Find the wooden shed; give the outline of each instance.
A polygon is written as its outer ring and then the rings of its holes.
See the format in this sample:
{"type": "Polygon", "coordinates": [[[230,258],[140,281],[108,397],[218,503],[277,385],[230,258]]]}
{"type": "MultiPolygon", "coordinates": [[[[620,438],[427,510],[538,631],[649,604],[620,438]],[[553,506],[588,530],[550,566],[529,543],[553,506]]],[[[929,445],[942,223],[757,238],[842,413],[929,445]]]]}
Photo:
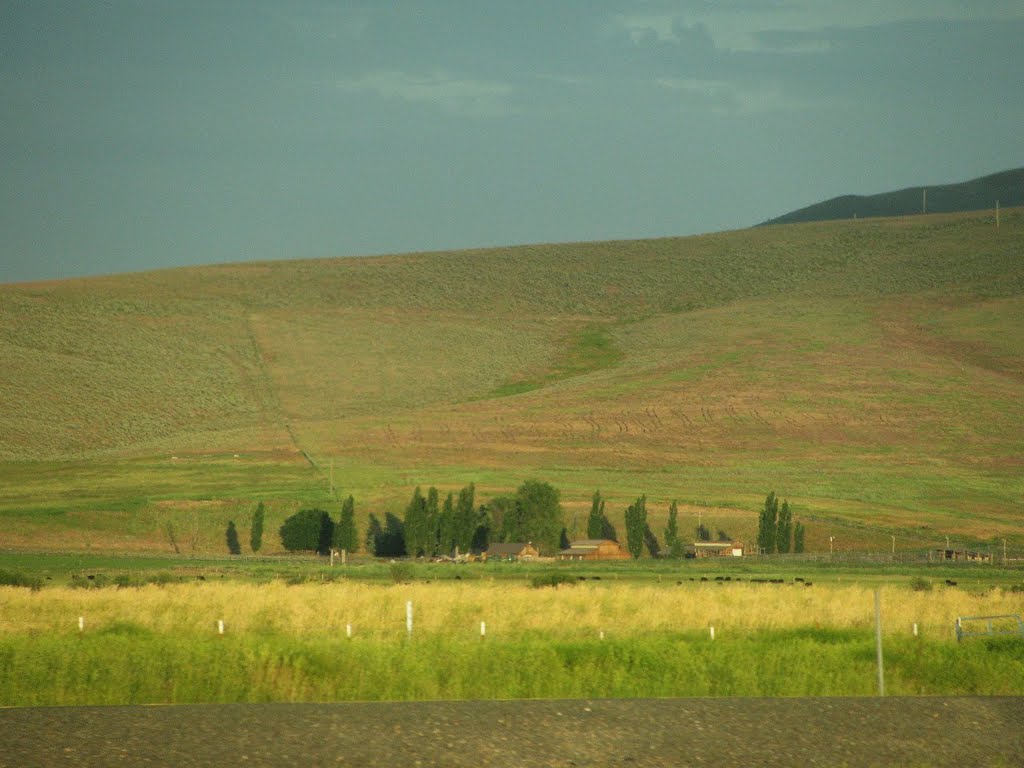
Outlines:
{"type": "Polygon", "coordinates": [[[561,560],[579,560],[584,561],[629,559],[630,555],[614,540],[578,540],[571,543],[569,548],[561,551],[557,557],[561,560]]]}
{"type": "Polygon", "coordinates": [[[694,556],[698,558],[715,557],[742,557],[744,554],[743,544],[739,542],[696,542],[692,545],[694,552],[694,556]]]}
{"type": "Polygon", "coordinates": [[[538,557],[539,553],[537,549],[529,542],[508,542],[504,543],[492,543],[486,553],[486,559],[517,561],[520,560],[530,560],[538,557]]]}

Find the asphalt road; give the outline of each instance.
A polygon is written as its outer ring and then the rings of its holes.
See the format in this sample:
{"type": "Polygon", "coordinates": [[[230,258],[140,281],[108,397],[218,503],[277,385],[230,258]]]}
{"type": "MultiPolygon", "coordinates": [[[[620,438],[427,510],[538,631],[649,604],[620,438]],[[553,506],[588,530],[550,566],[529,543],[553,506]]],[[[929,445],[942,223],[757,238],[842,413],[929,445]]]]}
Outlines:
{"type": "Polygon", "coordinates": [[[595,767],[684,766],[907,766],[937,768],[944,766],[1024,766],[1024,697],[896,698],[704,699],[288,704],[15,708],[0,709],[0,767],[65,766],[423,766],[595,767]]]}

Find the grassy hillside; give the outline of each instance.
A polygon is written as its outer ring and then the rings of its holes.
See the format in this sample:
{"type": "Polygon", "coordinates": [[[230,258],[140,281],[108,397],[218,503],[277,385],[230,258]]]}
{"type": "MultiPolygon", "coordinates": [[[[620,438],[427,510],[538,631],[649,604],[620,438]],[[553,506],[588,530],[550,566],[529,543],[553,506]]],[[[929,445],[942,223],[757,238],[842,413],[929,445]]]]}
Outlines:
{"type": "Polygon", "coordinates": [[[1024,168],[1017,168],[960,183],[909,188],[872,195],[844,195],[811,205],[769,220],[766,224],[775,224],[859,218],[904,216],[920,214],[924,208],[929,213],[944,213],[995,209],[997,202],[1004,208],[1024,205],[1024,168]]]}
{"type": "Polygon", "coordinates": [[[854,547],[923,546],[945,540],[1024,543],[1024,210],[1004,210],[998,230],[990,214],[962,214],[780,226],[678,239],[541,246],[386,257],[232,265],[0,287],[0,547],[169,550],[168,523],[182,552],[222,549],[225,522],[235,519],[245,540],[249,513],[258,498],[268,502],[268,545],[281,519],[304,503],[338,509],[327,482],[356,497],[358,513],[402,510],[415,484],[452,488],[476,481],[480,500],[537,476],[560,487],[569,518],[581,525],[593,490],[601,488],[614,521],[638,494],[646,492],[654,530],[661,533],[670,499],[681,500],[687,526],[703,521],[751,541],[758,506],[771,488],[790,500],[807,525],[809,548],[854,547]]]}

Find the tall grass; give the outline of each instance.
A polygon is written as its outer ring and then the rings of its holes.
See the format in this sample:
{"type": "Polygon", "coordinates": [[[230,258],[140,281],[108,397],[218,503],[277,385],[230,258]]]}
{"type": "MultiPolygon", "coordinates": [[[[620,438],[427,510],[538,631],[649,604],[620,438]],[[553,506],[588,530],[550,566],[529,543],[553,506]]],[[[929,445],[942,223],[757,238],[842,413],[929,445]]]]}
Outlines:
{"type": "MultiPolygon", "coordinates": [[[[4,706],[223,702],[707,696],[826,696],[871,695],[876,691],[872,632],[849,630],[764,631],[710,640],[706,635],[661,633],[623,639],[551,639],[540,637],[475,641],[426,634],[408,641],[316,636],[305,638],[274,633],[218,637],[210,634],[159,635],[130,624],[119,624],[83,637],[5,637],[0,640],[0,701],[4,706]]],[[[893,695],[1021,695],[1024,691],[1024,654],[1020,644],[984,641],[958,646],[935,640],[899,638],[886,640],[887,691],[893,695]]]]}
{"type": "MultiPolygon", "coordinates": [[[[347,583],[290,585],[273,584],[181,584],[98,590],[0,588],[0,705],[113,703],[641,696],[711,696],[868,695],[874,687],[873,591],[860,587],[809,588],[727,584],[641,586],[608,584],[538,589],[501,582],[389,585],[347,583]],[[414,632],[405,633],[406,601],[414,606],[414,632]],[[486,621],[486,639],[480,637],[480,621],[486,621]],[[225,622],[225,635],[218,634],[217,621],[225,622]]],[[[882,590],[888,691],[895,694],[1024,694],[1024,641],[974,640],[957,645],[952,630],[956,616],[1021,611],[1020,594],[996,589],[981,595],[958,590],[913,591],[909,587],[887,587],[882,590]]]]}

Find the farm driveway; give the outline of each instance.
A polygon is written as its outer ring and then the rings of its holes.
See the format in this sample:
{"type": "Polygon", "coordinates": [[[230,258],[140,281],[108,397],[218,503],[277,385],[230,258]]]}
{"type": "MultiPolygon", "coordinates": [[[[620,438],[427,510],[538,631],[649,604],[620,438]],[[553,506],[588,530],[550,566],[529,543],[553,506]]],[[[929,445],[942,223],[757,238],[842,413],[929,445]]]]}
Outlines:
{"type": "Polygon", "coordinates": [[[163,706],[0,709],[0,766],[253,766],[510,766],[598,767],[683,766],[930,766],[1024,766],[1024,697],[964,698],[673,699],[669,700],[517,701],[163,706]]]}

